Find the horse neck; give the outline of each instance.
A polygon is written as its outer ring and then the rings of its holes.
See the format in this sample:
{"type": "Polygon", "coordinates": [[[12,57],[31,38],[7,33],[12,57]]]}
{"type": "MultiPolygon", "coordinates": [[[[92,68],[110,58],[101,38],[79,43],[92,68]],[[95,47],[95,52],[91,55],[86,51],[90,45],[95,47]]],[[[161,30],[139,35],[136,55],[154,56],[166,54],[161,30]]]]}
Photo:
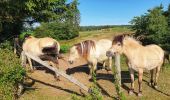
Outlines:
{"type": "Polygon", "coordinates": [[[95,48],[95,44],[94,41],[87,41],[89,40],[82,42],[78,44],[77,43],[77,48],[79,55],[87,59],[88,58],[90,54],[90,50],[93,48],[95,48]]]}
{"type": "Polygon", "coordinates": [[[139,49],[143,47],[139,42],[133,39],[126,39],[128,40],[124,40],[123,45],[123,54],[128,58],[129,58],[133,57],[136,53],[135,52],[139,49]]]}

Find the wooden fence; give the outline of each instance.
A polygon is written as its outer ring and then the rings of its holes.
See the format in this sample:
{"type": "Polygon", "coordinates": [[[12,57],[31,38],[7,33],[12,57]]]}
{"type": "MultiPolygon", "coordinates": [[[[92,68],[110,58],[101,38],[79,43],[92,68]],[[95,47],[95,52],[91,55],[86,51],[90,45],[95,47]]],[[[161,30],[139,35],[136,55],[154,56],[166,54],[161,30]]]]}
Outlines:
{"type": "Polygon", "coordinates": [[[41,66],[42,64],[44,68],[45,67],[53,71],[54,73],[55,71],[56,76],[58,74],[69,80],[71,82],[75,84],[84,90],[88,92],[90,91],[90,89],[82,83],[78,81],[78,80],[71,76],[66,74],[65,72],[51,66],[46,62],[43,61],[37,57],[34,56],[26,52],[22,52],[22,58],[21,56],[22,60],[22,64],[23,66],[26,62],[25,63],[26,59],[25,61],[26,57],[28,57],[41,64],[41,66]]]}

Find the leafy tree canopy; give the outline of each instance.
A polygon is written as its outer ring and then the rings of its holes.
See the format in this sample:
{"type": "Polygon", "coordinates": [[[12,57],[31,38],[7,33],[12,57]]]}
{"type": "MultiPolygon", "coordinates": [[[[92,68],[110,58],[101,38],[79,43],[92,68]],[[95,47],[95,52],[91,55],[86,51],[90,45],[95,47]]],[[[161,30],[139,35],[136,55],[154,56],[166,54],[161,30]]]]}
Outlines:
{"type": "MultiPolygon", "coordinates": [[[[71,3],[66,3],[66,0],[1,0],[0,3],[0,38],[2,40],[8,39],[11,36],[20,34],[24,27],[22,26],[26,23],[31,24],[35,22],[51,22],[55,21],[58,22],[62,22],[74,19],[76,17],[72,17],[75,15],[74,13],[78,12],[78,9],[76,8],[76,10],[70,9],[70,7],[74,8],[77,7],[77,1],[78,0],[75,0],[71,3]],[[75,3],[76,5],[74,5],[75,3]],[[73,19],[70,19],[71,18],[73,19]]],[[[79,21],[75,22],[75,21],[73,22],[79,24],[79,21]]],[[[80,16],[75,16],[78,17],[80,16]]]]}
{"type": "Polygon", "coordinates": [[[166,45],[168,44],[169,46],[170,42],[167,41],[167,36],[169,36],[170,32],[169,34],[168,27],[169,27],[168,24],[168,16],[170,16],[170,12],[169,14],[168,11],[163,11],[163,6],[161,5],[159,6],[152,8],[154,9],[149,9],[148,12],[140,16],[134,17],[131,21],[130,23],[133,25],[131,28],[136,31],[134,35],[136,37],[141,40],[144,45],[151,44],[153,43],[158,44],[163,47],[164,47],[164,49],[168,49],[167,45],[166,47],[165,47],[165,43],[166,45]]]}

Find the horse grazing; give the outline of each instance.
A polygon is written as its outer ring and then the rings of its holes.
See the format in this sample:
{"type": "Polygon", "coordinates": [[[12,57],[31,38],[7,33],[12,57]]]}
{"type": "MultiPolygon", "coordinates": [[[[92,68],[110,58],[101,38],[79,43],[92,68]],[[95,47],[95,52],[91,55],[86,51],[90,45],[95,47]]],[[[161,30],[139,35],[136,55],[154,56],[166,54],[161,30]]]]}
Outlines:
{"type": "Polygon", "coordinates": [[[139,91],[138,96],[142,96],[142,81],[143,71],[144,69],[149,70],[150,70],[151,74],[151,76],[150,85],[155,86],[153,87],[157,88],[157,82],[159,74],[160,69],[163,63],[164,55],[164,51],[159,46],[155,45],[154,44],[145,46],[141,45],[138,41],[131,37],[122,35],[119,35],[115,37],[112,42],[112,46],[110,50],[108,51],[107,51],[106,55],[110,57],[111,56],[112,56],[116,53],[123,54],[126,56],[131,78],[131,88],[129,92],[129,94],[133,94],[134,90],[134,71],[137,71],[138,73],[138,77],[139,91]],[[153,73],[154,69],[156,69],[155,77],[155,81],[154,82],[153,73]]]}
{"type": "Polygon", "coordinates": [[[81,57],[85,58],[86,59],[88,63],[88,67],[90,68],[90,74],[89,79],[91,76],[93,71],[96,71],[97,66],[97,62],[103,62],[103,67],[105,68],[106,61],[110,62],[109,63],[109,67],[111,70],[112,62],[112,57],[109,57],[109,59],[106,55],[106,50],[107,52],[110,48],[112,43],[110,40],[104,39],[102,39],[96,42],[92,40],[87,40],[76,44],[70,48],[69,63],[71,64],[77,59],[81,57]]]}
{"type": "MultiPolygon", "coordinates": [[[[31,36],[27,36],[26,35],[25,40],[22,47],[24,49],[22,50],[31,54],[40,58],[40,59],[49,61],[49,62],[52,66],[56,66],[57,63],[58,65],[58,59],[60,48],[60,44],[54,39],[47,37],[42,38],[38,38],[31,36]]],[[[32,71],[33,69],[32,63],[30,58],[28,58],[28,61],[30,65],[31,69],[32,71]]]]}

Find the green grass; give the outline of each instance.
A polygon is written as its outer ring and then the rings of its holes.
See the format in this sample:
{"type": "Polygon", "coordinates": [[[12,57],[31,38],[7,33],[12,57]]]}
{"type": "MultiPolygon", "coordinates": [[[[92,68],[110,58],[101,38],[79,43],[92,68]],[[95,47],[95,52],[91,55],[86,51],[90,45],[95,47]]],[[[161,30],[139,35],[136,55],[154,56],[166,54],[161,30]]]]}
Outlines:
{"type": "Polygon", "coordinates": [[[79,37],[77,37],[73,39],[69,40],[59,41],[61,44],[65,44],[72,45],[76,43],[80,42],[84,40],[90,40],[88,39],[97,40],[105,38],[112,39],[112,37],[118,34],[131,33],[133,32],[129,29],[125,27],[114,27],[116,28],[112,28],[108,30],[102,30],[88,31],[79,32],[79,37]]]}

